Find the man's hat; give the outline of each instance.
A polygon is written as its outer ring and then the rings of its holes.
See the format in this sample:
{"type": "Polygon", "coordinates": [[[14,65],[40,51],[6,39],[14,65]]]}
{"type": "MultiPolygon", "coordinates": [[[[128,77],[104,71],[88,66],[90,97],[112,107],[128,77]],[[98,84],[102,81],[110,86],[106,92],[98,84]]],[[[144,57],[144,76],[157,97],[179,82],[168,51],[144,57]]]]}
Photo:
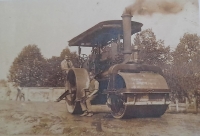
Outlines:
{"type": "Polygon", "coordinates": [[[70,59],[70,56],[66,55],[65,54],[65,59],[70,59]]]}

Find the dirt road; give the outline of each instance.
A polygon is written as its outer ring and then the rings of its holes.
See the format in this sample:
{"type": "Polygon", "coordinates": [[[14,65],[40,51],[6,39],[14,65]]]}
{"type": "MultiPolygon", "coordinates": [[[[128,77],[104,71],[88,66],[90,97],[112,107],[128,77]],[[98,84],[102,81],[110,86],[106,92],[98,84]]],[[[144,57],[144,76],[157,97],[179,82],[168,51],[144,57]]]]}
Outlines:
{"type": "Polygon", "coordinates": [[[118,119],[114,119],[108,114],[96,114],[92,117],[81,117],[77,115],[72,115],[67,112],[66,108],[64,103],[42,102],[27,102],[5,101],[0,101],[0,135],[58,135],[80,136],[81,135],[93,136],[102,135],[114,136],[118,135],[131,136],[179,136],[177,135],[186,136],[199,136],[200,132],[200,114],[171,114],[167,113],[160,118],[142,118],[124,119],[120,120],[118,119]]]}

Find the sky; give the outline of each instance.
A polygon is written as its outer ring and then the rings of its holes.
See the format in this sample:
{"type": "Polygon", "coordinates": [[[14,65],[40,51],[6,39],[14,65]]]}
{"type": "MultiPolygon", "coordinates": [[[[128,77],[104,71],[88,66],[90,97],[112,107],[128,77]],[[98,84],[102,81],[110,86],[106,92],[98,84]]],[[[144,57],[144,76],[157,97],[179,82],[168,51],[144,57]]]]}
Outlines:
{"type": "MultiPolygon", "coordinates": [[[[68,41],[79,34],[100,22],[108,20],[120,20],[123,12],[126,8],[135,2],[135,0],[0,0],[0,68],[0,79],[5,79],[9,71],[9,68],[14,60],[24,47],[30,44],[36,44],[41,50],[42,55],[46,58],[50,58],[53,56],[59,56],[62,50],[68,46],[68,41]]],[[[184,7],[182,11],[175,14],[167,14],[155,13],[151,15],[133,15],[132,20],[143,23],[142,31],[143,30],[150,28],[152,29],[158,39],[164,40],[166,46],[170,46],[173,51],[179,42],[179,40],[185,32],[192,33],[197,33],[200,37],[199,22],[200,21],[198,3],[193,3],[194,0],[189,1],[185,0],[184,7]]],[[[88,49],[82,49],[82,52],[89,54],[90,50],[88,49]]],[[[70,50],[76,51],[78,47],[70,47],[70,50]]]]}

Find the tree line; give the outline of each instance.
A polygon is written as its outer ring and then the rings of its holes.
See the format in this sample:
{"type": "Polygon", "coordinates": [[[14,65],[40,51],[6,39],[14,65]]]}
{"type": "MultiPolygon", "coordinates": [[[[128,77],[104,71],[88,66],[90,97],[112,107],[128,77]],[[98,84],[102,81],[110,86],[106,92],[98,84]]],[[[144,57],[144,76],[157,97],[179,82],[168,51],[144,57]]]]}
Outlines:
{"type": "Polygon", "coordinates": [[[64,49],[63,50],[60,55],[61,56],[54,56],[48,59],[44,58],[40,50],[37,46],[38,45],[27,45],[29,46],[25,46],[19,54],[14,60],[9,70],[8,81],[17,83],[21,86],[26,87],[62,87],[64,84],[64,78],[62,75],[61,67],[60,64],[62,60],[63,60],[65,55],[67,55],[71,57],[74,64],[75,66],[79,65],[77,63],[78,56],[75,52],[71,52],[68,48],[64,49]]]}
{"type": "MultiPolygon", "coordinates": [[[[179,96],[187,94],[188,92],[192,92],[196,91],[200,89],[200,37],[196,34],[185,33],[180,39],[180,41],[176,48],[172,51],[169,46],[165,46],[163,40],[157,38],[151,28],[146,30],[142,31],[135,36],[133,44],[138,46],[140,50],[139,56],[143,63],[153,65],[159,66],[163,71],[164,75],[171,90],[173,94],[179,96]]],[[[39,48],[35,45],[29,45],[24,47],[18,56],[15,58],[9,71],[8,80],[14,82],[18,83],[22,86],[27,87],[33,87],[37,86],[42,87],[60,87],[64,85],[64,78],[63,78],[60,66],[61,61],[63,60],[65,55],[70,55],[75,66],[78,66],[78,56],[76,52],[71,52],[68,48],[64,49],[58,57],[55,56],[49,59],[45,59],[41,53],[39,48]]]]}
{"type": "Polygon", "coordinates": [[[157,40],[155,35],[150,28],[137,34],[134,40],[134,45],[138,45],[140,50],[140,58],[145,62],[143,63],[159,66],[163,71],[166,80],[171,90],[173,96],[176,97],[180,98],[183,96],[187,96],[191,94],[192,93],[193,94],[200,93],[200,37],[196,34],[185,33],[180,39],[180,41],[174,51],[171,51],[169,46],[165,46],[163,40],[157,40]]]}

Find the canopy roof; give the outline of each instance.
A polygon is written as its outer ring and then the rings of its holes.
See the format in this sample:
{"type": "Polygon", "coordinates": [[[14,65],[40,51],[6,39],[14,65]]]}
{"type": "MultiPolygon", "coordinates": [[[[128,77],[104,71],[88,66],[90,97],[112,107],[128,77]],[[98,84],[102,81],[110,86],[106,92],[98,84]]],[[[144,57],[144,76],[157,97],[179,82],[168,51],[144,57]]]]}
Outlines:
{"type": "MultiPolygon", "coordinates": [[[[101,22],[89,29],[79,35],[75,37],[69,41],[69,46],[77,46],[90,47],[94,47],[98,45],[96,44],[107,45],[110,41],[118,39],[118,35],[120,35],[121,40],[123,37],[123,31],[122,20],[109,20],[111,21],[107,21],[101,22]]],[[[141,31],[141,27],[144,25],[142,23],[131,21],[131,33],[133,34],[138,32],[141,31]]]]}

